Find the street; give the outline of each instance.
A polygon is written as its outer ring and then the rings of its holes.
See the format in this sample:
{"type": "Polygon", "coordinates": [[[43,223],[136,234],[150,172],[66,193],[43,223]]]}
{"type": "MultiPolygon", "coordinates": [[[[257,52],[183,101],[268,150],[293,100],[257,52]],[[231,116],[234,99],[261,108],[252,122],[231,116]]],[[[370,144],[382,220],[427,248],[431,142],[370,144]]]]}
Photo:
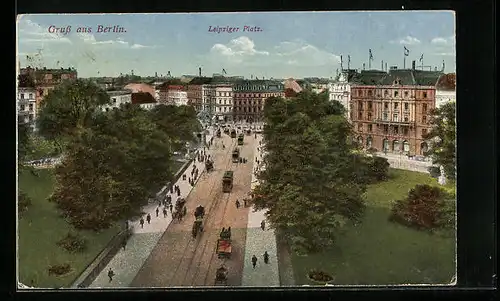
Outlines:
{"type": "Polygon", "coordinates": [[[232,163],[231,157],[233,149],[237,144],[237,139],[233,139],[223,133],[221,138],[214,137],[214,142],[209,151],[214,161],[214,170],[210,173],[204,172],[194,188],[186,199],[187,215],[182,221],[173,221],[159,240],[130,286],[135,287],[214,286],[216,269],[223,263],[228,270],[228,286],[241,286],[245,254],[245,248],[249,208],[243,207],[243,198],[247,197],[251,187],[255,141],[253,134],[244,136],[244,145],[240,147],[240,157],[248,159],[247,163],[232,163]],[[216,246],[220,231],[224,227],[231,227],[232,254],[230,259],[226,260],[217,259],[216,246]],[[205,215],[203,221],[204,231],[193,239],[191,233],[192,226],[194,221],[194,209],[200,205],[205,207],[205,215]],[[233,187],[230,193],[222,193],[222,177],[226,170],[234,170],[233,187]],[[240,208],[236,208],[235,202],[237,198],[241,204],[240,208]]]}

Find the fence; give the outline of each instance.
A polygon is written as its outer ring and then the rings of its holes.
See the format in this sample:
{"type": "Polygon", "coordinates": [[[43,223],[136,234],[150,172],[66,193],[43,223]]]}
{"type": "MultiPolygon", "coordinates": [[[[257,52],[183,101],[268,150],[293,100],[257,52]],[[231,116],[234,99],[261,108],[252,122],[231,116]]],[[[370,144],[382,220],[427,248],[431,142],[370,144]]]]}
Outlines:
{"type": "MultiPolygon", "coordinates": [[[[71,287],[74,288],[81,288],[88,287],[104,269],[111,260],[117,253],[122,246],[122,242],[127,238],[127,236],[132,234],[132,229],[127,229],[124,228],[111,239],[106,246],[95,258],[80,275],[76,280],[71,287]]],[[[174,183],[176,182],[190,165],[194,159],[190,159],[180,168],[174,176],[174,183]]]]}

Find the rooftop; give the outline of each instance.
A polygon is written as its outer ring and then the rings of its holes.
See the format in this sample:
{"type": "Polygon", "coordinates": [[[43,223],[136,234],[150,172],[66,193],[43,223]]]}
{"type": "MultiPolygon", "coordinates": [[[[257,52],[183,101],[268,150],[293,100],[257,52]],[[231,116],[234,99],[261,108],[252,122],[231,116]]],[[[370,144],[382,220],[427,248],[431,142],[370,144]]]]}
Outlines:
{"type": "Polygon", "coordinates": [[[155,98],[149,93],[147,92],[135,92],[137,93],[132,93],[131,103],[135,104],[155,103],[157,103],[156,102],[155,98]]]}
{"type": "Polygon", "coordinates": [[[109,96],[116,96],[123,95],[132,94],[132,91],[130,90],[111,90],[107,91],[107,93],[109,96]]]}

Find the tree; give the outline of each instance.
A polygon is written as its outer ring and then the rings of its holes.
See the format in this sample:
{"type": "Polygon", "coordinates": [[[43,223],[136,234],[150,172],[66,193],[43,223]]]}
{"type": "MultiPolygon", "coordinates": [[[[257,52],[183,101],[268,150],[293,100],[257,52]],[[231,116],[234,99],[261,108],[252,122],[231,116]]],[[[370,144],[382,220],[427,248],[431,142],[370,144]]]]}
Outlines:
{"type": "Polygon", "coordinates": [[[454,102],[449,102],[438,108],[432,111],[433,117],[431,120],[432,130],[423,137],[431,143],[430,147],[426,154],[431,156],[434,164],[443,166],[447,179],[455,179],[456,171],[456,107],[454,102]]]}
{"type": "Polygon", "coordinates": [[[267,154],[264,161],[267,168],[258,175],[261,184],[254,189],[254,203],[257,209],[268,209],[267,215],[272,225],[278,229],[281,234],[285,236],[295,251],[301,253],[315,251],[334,244],[336,233],[349,221],[359,221],[365,205],[361,196],[365,190],[364,184],[353,177],[352,171],[356,169],[355,157],[351,154],[352,146],[346,142],[352,128],[343,115],[343,109],[328,101],[327,96],[305,91],[291,99],[271,98],[266,100],[264,111],[265,124],[264,131],[265,147],[267,154]]]}
{"type": "Polygon", "coordinates": [[[78,79],[78,80],[69,82],[69,81],[63,83],[47,94],[41,104],[40,111],[37,119],[38,131],[44,137],[50,140],[56,141],[62,149],[61,140],[77,135],[84,129],[92,125],[93,119],[100,106],[110,103],[110,99],[106,92],[98,87],[93,82],[88,80],[78,79]]]}
{"type": "Polygon", "coordinates": [[[146,112],[138,107],[134,106],[124,106],[111,112],[96,114],[92,127],[82,129],[79,135],[74,137],[68,147],[61,165],[56,168],[56,188],[50,200],[55,202],[66,218],[78,229],[90,229],[97,230],[109,227],[113,222],[139,215],[141,211],[141,207],[147,203],[147,196],[160,185],[170,180],[172,175],[170,148],[168,137],[151,122],[146,112]]]}

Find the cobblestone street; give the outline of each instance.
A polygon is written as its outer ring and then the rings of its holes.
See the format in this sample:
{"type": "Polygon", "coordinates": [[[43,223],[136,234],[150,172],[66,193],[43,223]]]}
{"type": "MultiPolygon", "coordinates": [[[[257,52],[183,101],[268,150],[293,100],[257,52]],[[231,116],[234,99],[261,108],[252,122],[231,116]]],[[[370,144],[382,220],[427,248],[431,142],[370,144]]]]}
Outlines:
{"type": "Polygon", "coordinates": [[[135,287],[169,287],[192,286],[214,286],[216,269],[223,263],[229,269],[227,286],[240,286],[243,272],[245,242],[249,208],[236,208],[235,203],[237,199],[243,204],[243,198],[249,194],[253,165],[254,147],[253,136],[245,136],[243,146],[239,146],[241,151],[240,156],[247,159],[247,163],[232,163],[231,156],[237,140],[223,134],[221,138],[214,138],[214,143],[210,149],[214,162],[214,170],[210,173],[204,173],[186,200],[188,214],[183,221],[172,223],[164,233],[130,286],[135,287]],[[223,261],[218,258],[216,252],[217,239],[222,227],[231,227],[232,253],[230,259],[223,261]],[[193,240],[191,230],[194,220],[193,210],[200,205],[205,206],[204,232],[193,240]],[[222,193],[222,177],[226,170],[234,170],[233,188],[231,193],[222,193]]]}

